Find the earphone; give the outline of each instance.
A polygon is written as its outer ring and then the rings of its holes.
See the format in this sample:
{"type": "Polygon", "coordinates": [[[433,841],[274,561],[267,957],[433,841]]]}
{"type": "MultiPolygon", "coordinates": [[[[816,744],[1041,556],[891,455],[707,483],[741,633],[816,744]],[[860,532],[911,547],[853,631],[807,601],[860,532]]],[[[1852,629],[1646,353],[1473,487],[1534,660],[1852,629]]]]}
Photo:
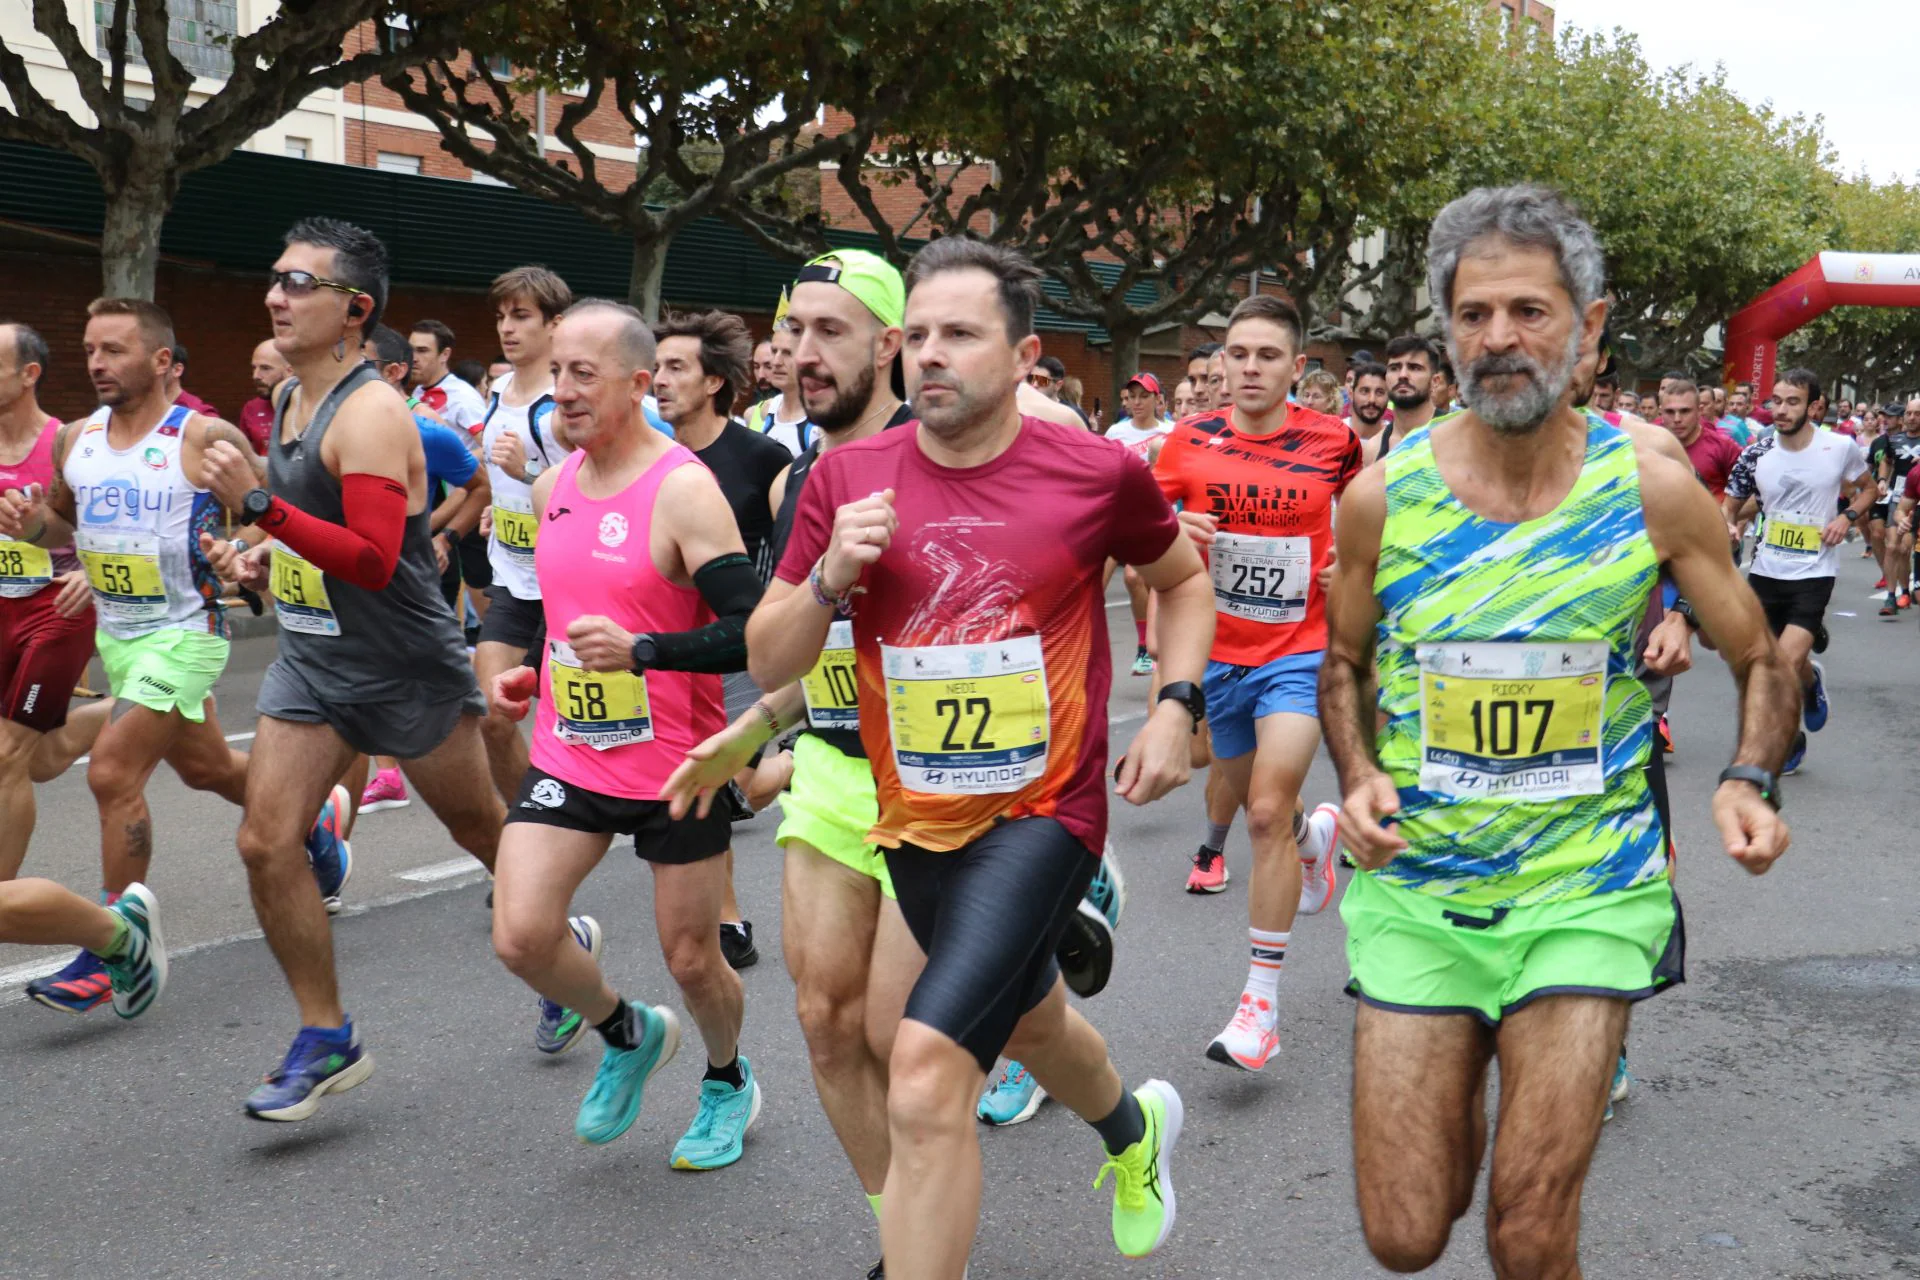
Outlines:
{"type": "Polygon", "coordinates": [[[349,304],[348,318],[353,319],[357,319],[362,318],[365,314],[365,307],[356,300],[349,304]]]}

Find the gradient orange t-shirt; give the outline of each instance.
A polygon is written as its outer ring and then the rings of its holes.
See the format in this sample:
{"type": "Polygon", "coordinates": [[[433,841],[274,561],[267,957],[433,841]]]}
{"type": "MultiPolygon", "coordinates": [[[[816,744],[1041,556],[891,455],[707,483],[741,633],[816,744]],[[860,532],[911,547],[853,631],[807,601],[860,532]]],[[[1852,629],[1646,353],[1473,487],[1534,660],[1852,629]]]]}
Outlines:
{"type": "Polygon", "coordinates": [[[886,552],[864,573],[852,620],[862,736],[876,779],[880,818],[869,836],[876,844],[948,851],[963,847],[1004,817],[1053,816],[1098,857],[1107,828],[1108,701],[1111,669],[1102,579],[1106,561],[1145,565],[1161,558],[1179,535],[1176,518],[1143,461],[1126,449],[1085,431],[1026,417],[1011,447],[979,468],[946,468],[925,457],[915,424],[822,454],[807,482],[777,577],[801,585],[826,550],[837,508],[892,487],[899,524],[886,552]]]}

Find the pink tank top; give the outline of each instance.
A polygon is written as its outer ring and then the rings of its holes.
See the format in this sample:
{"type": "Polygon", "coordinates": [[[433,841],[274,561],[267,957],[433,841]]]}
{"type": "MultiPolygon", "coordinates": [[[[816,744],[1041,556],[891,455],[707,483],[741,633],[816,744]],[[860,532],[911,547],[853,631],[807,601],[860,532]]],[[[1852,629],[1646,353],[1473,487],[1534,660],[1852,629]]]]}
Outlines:
{"type": "MultiPolygon", "coordinates": [[[[25,460],[17,464],[0,463],[0,491],[12,489],[24,490],[30,485],[38,485],[40,496],[44,498],[53,478],[53,449],[60,422],[50,417],[25,460]]],[[[52,571],[58,574],[78,570],[79,563],[73,546],[50,548],[52,571]]],[[[0,579],[4,579],[6,565],[0,561],[0,579]]]]}
{"type": "Polygon", "coordinates": [[[569,455],[549,496],[534,558],[549,638],[531,755],[533,765],[558,779],[604,795],[641,800],[659,800],[663,783],[690,749],[725,726],[721,676],[680,672],[598,673],[583,671],[565,640],[568,626],[582,615],[603,615],[635,634],[685,631],[715,620],[697,589],[672,584],[653,566],[649,534],[657,496],[664,479],[679,466],[700,463],[691,451],[676,444],[622,491],[604,500],[587,499],[575,484],[585,451],[569,455]]]}

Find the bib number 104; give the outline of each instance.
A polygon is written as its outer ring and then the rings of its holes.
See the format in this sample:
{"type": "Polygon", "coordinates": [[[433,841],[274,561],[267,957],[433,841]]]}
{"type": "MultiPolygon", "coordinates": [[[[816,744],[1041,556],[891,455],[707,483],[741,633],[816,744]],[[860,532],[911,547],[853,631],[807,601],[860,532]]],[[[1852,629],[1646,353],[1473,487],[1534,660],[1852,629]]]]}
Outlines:
{"type": "Polygon", "coordinates": [[[1524,754],[1537,755],[1542,751],[1554,706],[1551,699],[1511,700],[1474,700],[1469,711],[1474,735],[1474,753],[1496,757],[1515,757],[1523,754],[1520,744],[1524,725],[1532,725],[1532,739],[1524,754]]]}

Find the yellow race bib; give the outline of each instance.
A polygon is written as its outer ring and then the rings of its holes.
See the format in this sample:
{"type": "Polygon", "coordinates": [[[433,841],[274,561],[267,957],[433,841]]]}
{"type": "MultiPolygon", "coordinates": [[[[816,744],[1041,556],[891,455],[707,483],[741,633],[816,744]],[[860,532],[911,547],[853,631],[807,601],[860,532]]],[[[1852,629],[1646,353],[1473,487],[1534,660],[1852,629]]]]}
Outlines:
{"type": "Polygon", "coordinates": [[[1547,643],[1486,643],[1422,644],[1415,649],[1421,677],[1421,789],[1437,794],[1462,799],[1498,798],[1545,801],[1599,793],[1604,790],[1603,738],[1607,648],[1603,642],[1547,643]]]}
{"type": "Polygon", "coordinates": [[[600,750],[653,740],[654,736],[644,675],[631,672],[595,672],[584,670],[571,646],[561,641],[549,641],[548,667],[552,702],[556,715],[554,734],[563,741],[600,750]]]}
{"type": "Polygon", "coordinates": [[[276,600],[276,617],[281,628],[303,634],[326,636],[340,636],[341,628],[331,604],[323,571],[284,545],[276,543],[271,550],[271,590],[276,600]]]}
{"type": "Polygon", "coordinates": [[[802,683],[809,724],[816,729],[857,730],[859,726],[857,673],[851,621],[841,620],[831,624],[826,645],[815,668],[804,677],[802,683]]]}
{"type": "Polygon", "coordinates": [[[32,595],[51,583],[53,577],[51,556],[47,549],[28,543],[0,539],[0,597],[19,598],[32,595]]]}
{"type": "Polygon", "coordinates": [[[505,548],[515,553],[530,556],[534,550],[538,531],[538,520],[530,509],[522,511],[496,503],[492,509],[494,538],[505,548]]]}
{"type": "Polygon", "coordinates": [[[1793,522],[1787,519],[1768,516],[1764,537],[1766,546],[1787,555],[1797,557],[1818,556],[1823,549],[1821,528],[1810,524],[1793,522]]]}
{"type": "Polygon", "coordinates": [[[990,643],[915,647],[882,646],[882,663],[895,764],[903,787],[919,792],[960,795],[1016,793],[1045,775],[1050,735],[1050,704],[1039,636],[1024,636],[990,643]]]}
{"type": "Polygon", "coordinates": [[[82,531],[77,534],[77,552],[95,595],[96,612],[105,621],[128,624],[164,621],[169,611],[159,560],[157,537],[145,534],[114,535],[82,531]]]}

